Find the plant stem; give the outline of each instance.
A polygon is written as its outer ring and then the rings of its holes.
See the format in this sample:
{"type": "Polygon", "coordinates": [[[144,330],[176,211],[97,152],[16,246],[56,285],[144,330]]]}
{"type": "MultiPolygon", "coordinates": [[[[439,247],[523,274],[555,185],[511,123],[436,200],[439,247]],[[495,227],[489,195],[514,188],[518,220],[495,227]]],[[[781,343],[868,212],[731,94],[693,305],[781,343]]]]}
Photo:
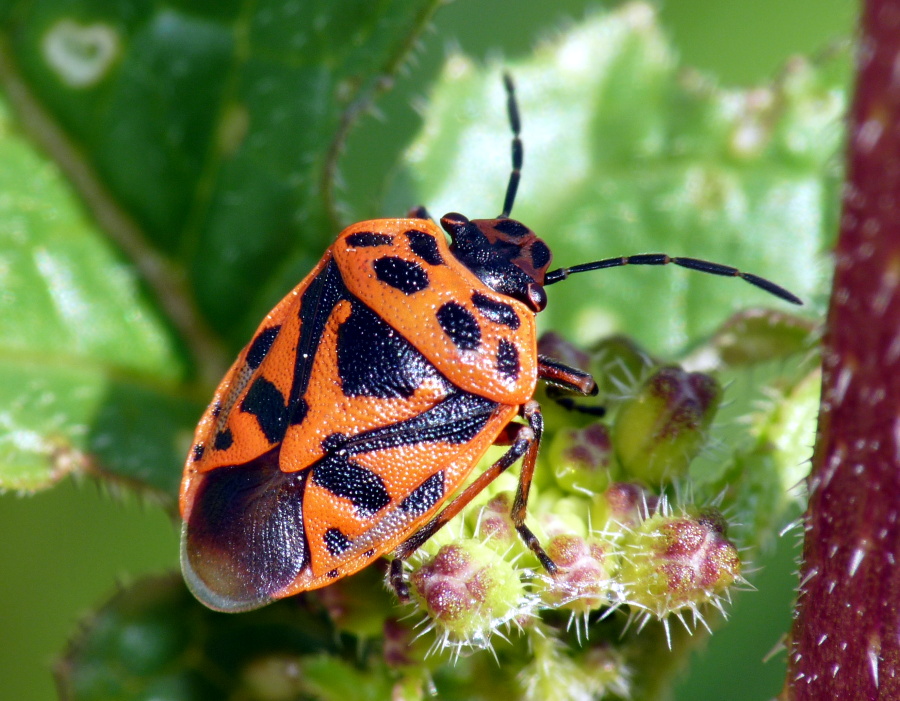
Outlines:
{"type": "Polygon", "coordinates": [[[784,699],[900,699],[900,0],[867,0],[864,7],[857,60],[857,85],[848,125],[847,183],[844,192],[840,237],[835,251],[836,269],[823,351],[823,398],[809,494],[799,602],[791,640],[784,699]]]}

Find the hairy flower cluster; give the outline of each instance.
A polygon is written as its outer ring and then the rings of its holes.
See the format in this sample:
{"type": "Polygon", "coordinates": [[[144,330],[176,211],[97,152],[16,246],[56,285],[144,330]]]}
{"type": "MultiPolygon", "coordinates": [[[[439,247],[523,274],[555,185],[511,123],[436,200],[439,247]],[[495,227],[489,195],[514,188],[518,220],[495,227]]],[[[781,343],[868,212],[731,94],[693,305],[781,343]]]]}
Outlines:
{"type": "MultiPolygon", "coordinates": [[[[510,515],[518,486],[515,476],[506,473],[486,490],[463,523],[461,531],[443,533],[424,546],[411,576],[411,590],[426,615],[425,628],[437,630],[441,646],[489,646],[492,635],[511,623],[527,631],[546,630],[539,616],[543,611],[564,611],[578,638],[586,637],[595,622],[623,610],[642,623],[690,613],[698,621],[705,604],[717,605],[740,576],[742,566],[736,546],[728,540],[725,520],[716,510],[680,503],[674,507],[669,489],[684,480],[691,463],[704,446],[723,392],[714,378],[672,366],[652,366],[628,344],[603,349],[607,364],[613,350],[628,355],[618,366],[629,368],[605,394],[608,416],[601,419],[592,407],[581,424],[558,429],[545,444],[529,497],[527,522],[556,568],[552,574],[545,571],[519,535],[510,515]]],[[[591,361],[553,337],[554,352],[589,366],[591,361]]]]}

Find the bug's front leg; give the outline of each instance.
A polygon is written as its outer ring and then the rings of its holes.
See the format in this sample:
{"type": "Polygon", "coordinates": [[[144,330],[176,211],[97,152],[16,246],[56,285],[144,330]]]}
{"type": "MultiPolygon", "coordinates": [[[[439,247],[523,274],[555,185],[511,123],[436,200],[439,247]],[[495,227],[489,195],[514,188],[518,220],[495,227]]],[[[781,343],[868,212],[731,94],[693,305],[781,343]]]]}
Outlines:
{"type": "Polygon", "coordinates": [[[598,387],[592,376],[588,373],[573,367],[568,366],[547,356],[541,355],[538,358],[538,376],[547,383],[547,397],[565,409],[599,417],[605,416],[605,408],[581,403],[571,397],[565,396],[566,391],[587,396],[595,396],[598,392],[598,387]]]}
{"type": "Polygon", "coordinates": [[[548,572],[553,575],[558,569],[540,544],[537,538],[524,523],[527,507],[527,502],[543,427],[543,419],[537,401],[530,401],[522,406],[521,413],[528,423],[518,427],[508,451],[487,469],[447,506],[395,550],[390,572],[390,582],[400,601],[405,602],[410,599],[409,586],[403,571],[403,563],[422,545],[465,507],[495,479],[524,456],[518,487],[511,514],[514,526],[527,545],[535,554],[548,572]]]}

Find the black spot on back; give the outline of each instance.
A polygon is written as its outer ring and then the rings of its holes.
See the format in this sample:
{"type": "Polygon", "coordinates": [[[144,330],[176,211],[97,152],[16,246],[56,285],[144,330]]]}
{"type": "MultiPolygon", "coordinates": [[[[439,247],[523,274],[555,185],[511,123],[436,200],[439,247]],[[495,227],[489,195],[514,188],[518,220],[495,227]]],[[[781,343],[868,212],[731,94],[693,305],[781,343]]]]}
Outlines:
{"type": "Polygon", "coordinates": [[[346,241],[348,247],[373,247],[385,245],[389,245],[393,243],[393,236],[371,232],[358,232],[347,236],[346,241]]]}
{"type": "Polygon", "coordinates": [[[221,451],[228,450],[233,444],[233,436],[229,427],[217,432],[214,442],[214,448],[221,451]]]}
{"type": "Polygon", "coordinates": [[[481,341],[481,329],[474,315],[461,304],[454,302],[447,302],[440,307],[437,312],[437,319],[442,329],[458,348],[465,350],[472,350],[478,347],[481,341]]]}
{"type": "Polygon", "coordinates": [[[436,239],[430,234],[417,230],[408,230],[405,233],[410,243],[411,250],[419,257],[431,265],[442,265],[444,261],[440,253],[436,239]]]}
{"type": "Polygon", "coordinates": [[[220,402],[216,402],[212,412],[212,416],[217,419],[221,413],[222,409],[222,406],[220,402]]]}
{"type": "Polygon", "coordinates": [[[518,378],[520,371],[519,353],[515,345],[502,338],[499,343],[496,366],[498,373],[502,376],[511,380],[515,380],[518,378]]]}
{"type": "Polygon", "coordinates": [[[352,544],[351,542],[341,530],[337,528],[328,528],[324,534],[324,542],[329,553],[333,556],[339,555],[348,549],[352,544]]]}
{"type": "Polygon", "coordinates": [[[534,268],[539,269],[547,265],[551,259],[551,252],[548,246],[542,241],[538,240],[533,242],[530,248],[531,257],[534,268]]]}
{"type": "Polygon", "coordinates": [[[199,444],[194,445],[192,451],[192,461],[196,462],[202,459],[205,451],[205,446],[201,443],[197,443],[199,444]]]}
{"type": "Polygon", "coordinates": [[[379,280],[400,291],[407,295],[410,295],[428,288],[430,284],[428,274],[420,265],[395,256],[388,256],[374,260],[373,267],[379,280]]]}
{"type": "Polygon", "coordinates": [[[343,392],[350,397],[363,396],[385,398],[410,398],[427,377],[440,377],[433,366],[403,337],[361,302],[353,301],[351,315],[339,326],[337,341],[338,372],[343,392]]]}
{"type": "Polygon", "coordinates": [[[241,411],[256,416],[259,425],[270,444],[280,443],[283,439],[288,426],[288,413],[284,397],[275,385],[263,377],[258,377],[250,387],[241,404],[241,411]]]}
{"type": "Polygon", "coordinates": [[[515,237],[523,237],[531,232],[526,226],[515,220],[506,218],[498,221],[494,226],[494,228],[502,233],[515,237]]]}
{"type": "Polygon", "coordinates": [[[486,318],[494,322],[508,327],[514,330],[519,328],[521,322],[519,317],[511,305],[501,302],[496,301],[481,293],[475,292],[472,296],[472,302],[486,318]]]}
{"type": "Polygon", "coordinates": [[[340,570],[337,568],[331,570],[326,573],[326,576],[331,579],[337,579],[340,575],[340,570]]]}
{"type": "Polygon", "coordinates": [[[371,471],[349,460],[346,455],[336,454],[328,454],[311,467],[313,482],[337,496],[347,499],[361,512],[366,515],[371,515],[381,510],[390,503],[390,496],[381,478],[371,471]]]}
{"type": "Polygon", "coordinates": [[[439,471],[427,479],[404,499],[399,505],[400,509],[413,514],[422,514],[426,512],[444,496],[444,471],[439,471]]]}
{"type": "Polygon", "coordinates": [[[277,447],[248,463],[218,468],[202,475],[200,485],[196,491],[186,528],[184,546],[185,576],[192,590],[204,602],[216,609],[237,611],[255,608],[266,603],[296,578],[309,562],[309,551],[305,536],[302,508],[307,471],[284,473],[279,468],[277,447]]]}
{"type": "Polygon", "coordinates": [[[247,353],[246,358],[247,365],[252,369],[258,368],[269,351],[281,328],[280,324],[268,328],[259,333],[253,340],[247,353]]]}

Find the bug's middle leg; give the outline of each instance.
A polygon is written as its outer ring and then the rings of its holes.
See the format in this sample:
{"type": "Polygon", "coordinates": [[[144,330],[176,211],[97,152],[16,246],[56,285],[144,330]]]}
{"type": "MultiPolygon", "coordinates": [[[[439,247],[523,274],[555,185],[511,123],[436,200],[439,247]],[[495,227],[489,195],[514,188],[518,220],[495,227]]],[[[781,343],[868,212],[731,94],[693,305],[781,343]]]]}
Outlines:
{"type": "Polygon", "coordinates": [[[534,552],[548,572],[555,573],[557,568],[541,546],[537,538],[524,523],[528,494],[534,471],[534,466],[543,429],[543,422],[538,403],[530,400],[520,411],[528,423],[524,425],[518,425],[509,449],[449,504],[395,550],[390,572],[390,583],[401,601],[409,601],[409,587],[403,572],[403,562],[466,506],[495,479],[524,456],[522,470],[511,516],[516,529],[530,549],[534,552]]]}
{"type": "Polygon", "coordinates": [[[520,536],[529,548],[535,555],[550,575],[557,573],[557,566],[547,554],[536,536],[524,523],[527,510],[527,504],[543,430],[543,417],[538,403],[532,400],[523,405],[522,414],[532,431],[534,438],[529,445],[524,456],[518,486],[511,513],[513,524],[520,536]]]}

